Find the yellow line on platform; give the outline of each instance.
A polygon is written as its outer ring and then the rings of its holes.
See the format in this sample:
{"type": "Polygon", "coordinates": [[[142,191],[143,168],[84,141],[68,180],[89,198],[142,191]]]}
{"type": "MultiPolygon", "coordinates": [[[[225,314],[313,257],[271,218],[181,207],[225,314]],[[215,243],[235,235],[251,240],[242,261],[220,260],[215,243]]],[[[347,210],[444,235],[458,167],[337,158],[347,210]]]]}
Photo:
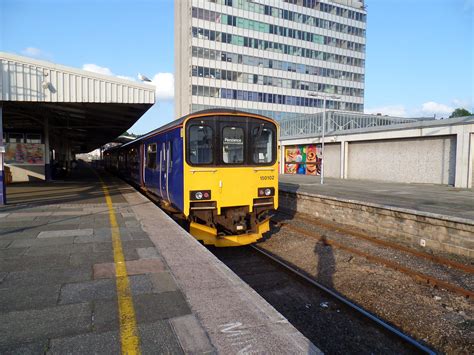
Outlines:
{"type": "Polygon", "coordinates": [[[111,226],[114,257],[116,276],[116,285],[118,300],[121,346],[121,350],[122,354],[140,354],[140,348],[138,332],[134,307],[126,266],[120,235],[120,230],[116,219],[111,197],[107,186],[99,175],[109,212],[109,217],[111,226]]]}

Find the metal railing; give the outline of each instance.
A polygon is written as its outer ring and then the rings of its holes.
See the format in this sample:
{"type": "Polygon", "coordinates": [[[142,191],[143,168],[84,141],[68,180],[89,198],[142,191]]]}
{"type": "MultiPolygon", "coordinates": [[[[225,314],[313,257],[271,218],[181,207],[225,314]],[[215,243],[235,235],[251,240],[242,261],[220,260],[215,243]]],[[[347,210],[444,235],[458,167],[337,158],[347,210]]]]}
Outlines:
{"type": "MultiPolygon", "coordinates": [[[[419,120],[415,118],[408,118],[385,116],[357,113],[353,113],[336,111],[326,111],[326,120],[325,133],[330,134],[343,131],[378,126],[387,126],[415,122],[419,120]]],[[[279,121],[281,128],[281,138],[308,136],[321,136],[323,129],[323,112],[313,114],[309,114],[298,117],[283,119],[279,121]]]]}

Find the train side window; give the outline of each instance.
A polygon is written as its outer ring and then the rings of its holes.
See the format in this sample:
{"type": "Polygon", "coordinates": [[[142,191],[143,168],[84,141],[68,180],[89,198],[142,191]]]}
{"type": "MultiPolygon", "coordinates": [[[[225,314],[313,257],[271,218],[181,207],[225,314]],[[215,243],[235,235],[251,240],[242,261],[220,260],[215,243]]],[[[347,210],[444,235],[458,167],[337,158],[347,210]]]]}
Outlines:
{"type": "Polygon", "coordinates": [[[253,162],[258,164],[267,163],[271,163],[273,160],[273,131],[267,127],[263,123],[258,127],[254,127],[252,131],[252,156],[253,162]]]}
{"type": "Polygon", "coordinates": [[[156,169],[157,148],[157,145],[155,144],[149,144],[147,148],[147,168],[152,169],[156,169]]]}
{"type": "Polygon", "coordinates": [[[189,136],[188,140],[189,150],[189,162],[192,164],[209,164],[213,163],[213,130],[210,126],[204,125],[192,125],[189,129],[189,136]]]}
{"type": "Polygon", "coordinates": [[[222,136],[223,162],[227,164],[239,164],[243,163],[244,159],[244,132],[243,128],[230,126],[231,127],[224,127],[222,132],[222,136]]]}

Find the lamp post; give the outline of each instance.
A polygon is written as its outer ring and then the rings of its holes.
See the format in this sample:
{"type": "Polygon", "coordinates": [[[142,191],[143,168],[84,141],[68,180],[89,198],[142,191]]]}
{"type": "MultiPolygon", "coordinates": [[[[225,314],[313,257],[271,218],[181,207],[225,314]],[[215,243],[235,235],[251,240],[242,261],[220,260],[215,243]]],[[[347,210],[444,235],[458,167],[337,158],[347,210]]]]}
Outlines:
{"type": "Polygon", "coordinates": [[[310,92],[308,95],[313,97],[322,98],[323,100],[323,114],[322,127],[321,148],[321,174],[320,183],[324,185],[324,161],[325,157],[324,154],[325,143],[326,115],[326,104],[327,98],[334,99],[332,100],[337,100],[341,99],[341,97],[334,95],[327,95],[319,93],[310,92]]]}

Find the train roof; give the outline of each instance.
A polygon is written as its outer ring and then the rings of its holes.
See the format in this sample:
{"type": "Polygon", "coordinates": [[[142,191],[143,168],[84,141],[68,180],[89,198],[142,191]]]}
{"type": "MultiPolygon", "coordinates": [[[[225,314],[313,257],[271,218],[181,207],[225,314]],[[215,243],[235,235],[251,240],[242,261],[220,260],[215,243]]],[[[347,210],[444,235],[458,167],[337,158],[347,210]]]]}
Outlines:
{"type": "Polygon", "coordinates": [[[238,110],[219,108],[210,109],[198,111],[191,113],[173,121],[165,125],[147,133],[144,135],[132,141],[122,145],[119,147],[124,147],[130,145],[132,145],[140,141],[158,133],[165,131],[180,125],[187,119],[193,116],[204,115],[208,115],[220,113],[231,114],[250,115],[264,118],[269,119],[269,118],[264,116],[248,112],[238,110]]]}

